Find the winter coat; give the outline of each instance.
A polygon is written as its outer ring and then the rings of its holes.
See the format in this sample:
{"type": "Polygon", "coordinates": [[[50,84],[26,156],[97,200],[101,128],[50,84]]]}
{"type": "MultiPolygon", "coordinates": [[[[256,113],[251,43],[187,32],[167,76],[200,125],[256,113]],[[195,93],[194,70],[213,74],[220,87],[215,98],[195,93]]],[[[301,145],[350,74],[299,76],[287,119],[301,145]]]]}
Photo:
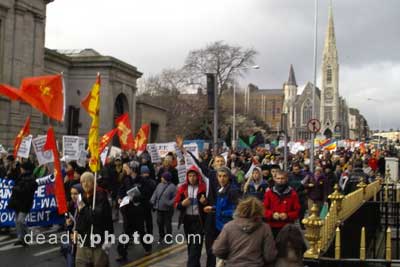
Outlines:
{"type": "Polygon", "coordinates": [[[214,242],[212,249],[215,256],[225,260],[225,266],[234,267],[262,267],[267,266],[273,262],[277,254],[274,239],[270,227],[266,224],[259,220],[244,218],[235,218],[234,220],[227,223],[218,237],[214,242]]]}
{"type": "Polygon", "coordinates": [[[252,181],[250,182],[246,193],[245,192],[245,196],[253,196],[257,198],[261,201],[263,201],[264,197],[266,191],[269,186],[267,182],[265,180],[261,179],[261,184],[258,186],[257,190],[254,181],[252,181]]]}
{"type": "Polygon", "coordinates": [[[34,198],[34,194],[38,186],[32,174],[33,173],[24,173],[26,174],[21,174],[19,178],[15,182],[15,184],[12,189],[12,193],[8,205],[9,208],[15,210],[16,212],[20,212],[27,213],[31,210],[33,203],[34,198]]]}
{"type": "Polygon", "coordinates": [[[199,214],[199,218],[200,224],[204,226],[205,215],[203,211],[204,206],[200,203],[200,199],[203,195],[205,198],[206,194],[207,188],[198,169],[194,166],[192,166],[192,167],[188,169],[185,182],[180,186],[179,186],[174,202],[174,207],[178,209],[180,212],[178,223],[178,229],[182,223],[183,224],[186,213],[187,208],[191,208],[189,207],[191,206],[187,207],[182,206],[182,201],[188,197],[189,195],[188,189],[189,187],[188,174],[190,171],[194,171],[197,173],[198,181],[198,186],[196,199],[197,199],[199,214]]]}
{"type": "Polygon", "coordinates": [[[176,186],[172,183],[159,183],[156,188],[152,196],[150,201],[153,206],[154,209],[160,211],[168,211],[172,209],[173,209],[174,199],[175,201],[176,189],[177,191],[176,186]]]}
{"type": "Polygon", "coordinates": [[[306,189],[307,194],[309,199],[313,200],[314,201],[319,201],[326,202],[329,192],[329,187],[330,187],[328,179],[323,175],[318,176],[320,177],[316,177],[313,175],[308,175],[304,180],[304,186],[306,189]]]}
{"type": "Polygon", "coordinates": [[[228,222],[232,220],[235,209],[238,202],[240,192],[237,187],[230,183],[225,187],[221,191],[221,187],[217,194],[217,198],[215,207],[216,227],[217,231],[221,231],[224,225],[228,222]]]}
{"type": "Polygon", "coordinates": [[[93,195],[89,198],[83,195],[82,201],[84,202],[85,206],[79,211],[76,223],[76,231],[82,236],[82,240],[86,235],[86,239],[83,245],[86,247],[90,247],[90,243],[91,225],[93,225],[93,234],[97,234],[101,236],[101,242],[97,246],[101,247],[104,241],[105,233],[107,230],[109,234],[113,234],[114,232],[111,209],[106,192],[100,188],[97,188],[96,195],[95,210],[92,209],[93,205],[93,195]]]}
{"type": "Polygon", "coordinates": [[[368,182],[368,175],[364,173],[363,169],[361,168],[355,168],[349,173],[349,177],[347,182],[344,187],[344,193],[347,194],[348,194],[358,189],[357,186],[361,179],[366,183],[368,182]]]}
{"type": "Polygon", "coordinates": [[[301,206],[300,207],[299,200],[297,194],[294,189],[288,186],[281,195],[274,187],[266,191],[264,198],[265,218],[269,225],[273,228],[281,228],[288,223],[294,222],[298,218],[301,206]],[[275,212],[287,214],[287,220],[277,220],[273,219],[273,215],[275,212]]]}

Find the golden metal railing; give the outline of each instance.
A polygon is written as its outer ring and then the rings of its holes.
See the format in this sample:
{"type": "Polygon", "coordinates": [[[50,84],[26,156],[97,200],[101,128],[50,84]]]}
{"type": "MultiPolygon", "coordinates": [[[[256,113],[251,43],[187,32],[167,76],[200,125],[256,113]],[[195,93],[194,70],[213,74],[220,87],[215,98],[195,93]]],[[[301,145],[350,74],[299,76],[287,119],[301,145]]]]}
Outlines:
{"type": "MultiPolygon", "coordinates": [[[[304,254],[304,258],[318,258],[321,253],[326,251],[336,235],[340,235],[340,229],[338,233],[337,227],[359,209],[364,203],[366,201],[374,197],[381,189],[381,181],[380,179],[367,185],[362,180],[357,186],[359,189],[345,196],[340,193],[338,185],[335,185],[333,193],[329,197],[331,204],[328,213],[322,221],[319,215],[319,211],[316,205],[314,204],[310,212],[310,216],[306,218],[302,221],[306,229],[305,238],[309,241],[310,247],[304,254]]],[[[340,258],[340,241],[339,239],[338,250],[337,252],[340,258]]],[[[364,231],[364,237],[365,235],[365,229],[364,231]]],[[[365,245],[364,247],[364,253],[365,251],[365,245]]]]}

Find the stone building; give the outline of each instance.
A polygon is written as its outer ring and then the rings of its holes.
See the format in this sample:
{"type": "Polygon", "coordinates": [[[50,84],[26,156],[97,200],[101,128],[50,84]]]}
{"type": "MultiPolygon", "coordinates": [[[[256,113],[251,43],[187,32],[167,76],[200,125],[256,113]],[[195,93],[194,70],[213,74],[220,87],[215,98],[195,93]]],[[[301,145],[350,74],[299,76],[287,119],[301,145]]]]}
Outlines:
{"type": "MultiPolygon", "coordinates": [[[[249,85],[250,97],[251,102],[247,104],[251,114],[258,113],[261,118],[273,128],[279,127],[281,120],[281,113],[287,114],[287,120],[288,134],[292,140],[307,139],[311,137],[307,127],[308,121],[313,118],[312,111],[312,94],[315,87],[315,116],[321,123],[321,128],[320,133],[328,138],[334,137],[340,139],[349,137],[349,108],[344,98],[339,95],[339,64],[333,18],[332,5],[329,10],[328,24],[323,53],[323,59],[321,68],[322,76],[321,88],[316,87],[308,81],[305,86],[298,86],[296,80],[294,68],[290,66],[288,79],[283,85],[282,89],[268,89],[262,90],[253,85],[249,85]]],[[[364,117],[364,125],[368,125],[364,117]]]]}
{"type": "Polygon", "coordinates": [[[368,124],[366,120],[362,114],[360,114],[359,110],[354,108],[349,108],[348,116],[349,126],[349,138],[355,140],[362,140],[369,137],[369,128],[368,124]]]}
{"type": "Polygon", "coordinates": [[[27,77],[58,73],[62,72],[64,77],[66,105],[65,110],[65,121],[61,123],[51,120],[26,104],[19,102],[11,102],[0,96],[0,144],[11,146],[16,135],[21,128],[27,116],[31,115],[31,133],[35,136],[39,134],[45,134],[49,125],[53,125],[59,138],[65,134],[87,136],[91,120],[84,110],[80,108],[80,102],[87,95],[95,81],[97,73],[101,73],[101,90],[100,135],[114,128],[114,119],[124,112],[129,112],[132,128],[136,130],[145,122],[153,125],[152,129],[158,133],[150,133],[154,142],[164,139],[163,132],[165,132],[165,119],[158,115],[164,111],[158,107],[141,103],[139,112],[137,112],[136,100],[137,80],[143,74],[135,67],[111,56],[104,56],[92,49],[74,50],[51,50],[44,47],[45,41],[46,7],[52,0],[1,0],[0,5],[0,82],[14,86],[18,88],[23,77],[27,77]],[[136,118],[138,113],[147,114],[145,118],[136,118]]]}

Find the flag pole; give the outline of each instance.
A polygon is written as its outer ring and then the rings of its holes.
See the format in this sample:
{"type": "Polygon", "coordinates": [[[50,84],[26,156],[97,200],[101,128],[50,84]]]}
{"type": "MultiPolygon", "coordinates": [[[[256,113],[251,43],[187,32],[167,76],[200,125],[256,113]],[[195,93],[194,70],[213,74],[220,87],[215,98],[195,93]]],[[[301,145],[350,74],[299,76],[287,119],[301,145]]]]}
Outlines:
{"type": "Polygon", "coordinates": [[[63,113],[62,120],[63,122],[65,118],[66,102],[66,90],[65,83],[64,79],[63,72],[59,73],[61,74],[62,81],[63,93],[63,113]]]}

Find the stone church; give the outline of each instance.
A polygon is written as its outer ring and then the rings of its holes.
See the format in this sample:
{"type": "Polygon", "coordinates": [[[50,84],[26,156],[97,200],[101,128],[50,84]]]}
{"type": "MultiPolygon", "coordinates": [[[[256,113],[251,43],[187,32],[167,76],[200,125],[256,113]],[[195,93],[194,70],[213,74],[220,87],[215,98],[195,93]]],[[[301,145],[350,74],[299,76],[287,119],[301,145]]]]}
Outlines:
{"type": "Polygon", "coordinates": [[[258,118],[263,119],[272,129],[281,129],[282,117],[283,113],[287,114],[287,128],[288,136],[293,140],[306,140],[311,138],[311,134],[307,128],[308,121],[313,118],[312,109],[312,94],[315,89],[315,116],[321,123],[321,129],[319,134],[329,138],[333,137],[341,139],[349,138],[349,119],[350,115],[349,108],[344,98],[339,95],[339,65],[333,17],[332,6],[329,7],[328,25],[324,45],[322,67],[321,66],[322,77],[321,88],[315,87],[310,81],[303,86],[298,86],[296,80],[294,68],[290,65],[288,80],[283,84],[283,88],[279,89],[259,89],[257,86],[250,84],[248,88],[251,96],[250,114],[257,114],[261,110],[267,110],[269,114],[261,113],[258,118]]]}
{"type": "MultiPolygon", "coordinates": [[[[343,139],[349,137],[348,108],[345,99],[339,95],[339,66],[332,10],[332,5],[329,9],[328,25],[324,45],[322,66],[321,70],[322,76],[321,89],[315,87],[315,117],[321,122],[321,128],[320,133],[328,138],[334,137],[343,139]]],[[[297,85],[293,66],[290,66],[289,77],[288,81],[284,85],[284,103],[283,112],[287,114],[288,135],[295,139],[306,139],[310,138],[310,134],[307,128],[307,123],[312,117],[312,91],[314,87],[309,81],[301,92],[297,85]]]]}
{"type": "Polygon", "coordinates": [[[66,102],[65,113],[65,121],[61,123],[51,120],[26,104],[19,102],[11,102],[0,96],[0,144],[11,146],[18,132],[22,127],[27,116],[31,116],[31,134],[35,136],[39,134],[45,134],[49,125],[53,125],[59,138],[63,135],[77,135],[86,137],[90,126],[91,119],[80,107],[80,101],[87,95],[95,81],[97,72],[101,74],[101,83],[100,135],[114,128],[114,119],[123,113],[129,112],[133,131],[137,130],[142,123],[149,123],[151,127],[151,142],[158,141],[164,141],[166,122],[165,110],[159,107],[145,103],[136,101],[137,80],[143,74],[135,67],[111,56],[104,56],[92,49],[72,50],[51,50],[44,47],[45,41],[46,9],[51,0],[0,0],[0,83],[9,84],[18,88],[23,77],[27,77],[58,73],[62,72],[64,77],[66,102]]]}

